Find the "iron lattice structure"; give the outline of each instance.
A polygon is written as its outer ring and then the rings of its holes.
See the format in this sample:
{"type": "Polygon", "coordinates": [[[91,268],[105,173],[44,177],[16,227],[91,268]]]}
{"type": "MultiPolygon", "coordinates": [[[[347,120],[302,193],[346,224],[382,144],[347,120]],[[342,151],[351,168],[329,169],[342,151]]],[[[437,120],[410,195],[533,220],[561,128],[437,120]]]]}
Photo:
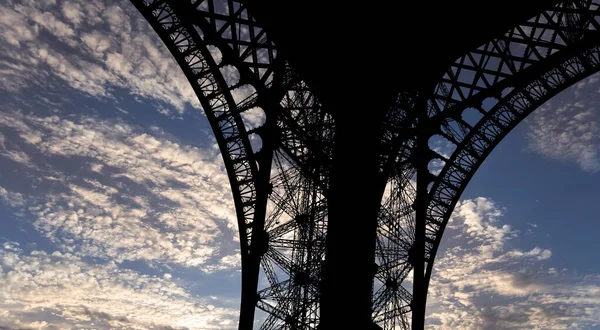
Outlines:
{"type": "MultiPolygon", "coordinates": [[[[339,128],[333,115],[319,100],[241,0],[131,0],[134,5],[158,34],[178,63],[195,91],[212,127],[222,154],[231,185],[239,225],[242,266],[242,288],[239,329],[318,329],[321,317],[323,265],[327,263],[328,202],[335,136],[339,128]],[[261,325],[254,324],[257,307],[267,315],[261,325]]],[[[520,122],[539,106],[564,89],[600,69],[600,0],[587,1],[561,1],[456,59],[430,88],[398,91],[397,98],[382,120],[380,134],[379,175],[383,178],[380,191],[381,201],[377,219],[373,264],[359,266],[371,269],[371,321],[382,329],[424,328],[426,296],[436,254],[446,225],[461,194],[478,168],[495,146],[520,122]],[[454,150],[446,156],[430,147],[432,141],[443,141],[454,150]]]]}

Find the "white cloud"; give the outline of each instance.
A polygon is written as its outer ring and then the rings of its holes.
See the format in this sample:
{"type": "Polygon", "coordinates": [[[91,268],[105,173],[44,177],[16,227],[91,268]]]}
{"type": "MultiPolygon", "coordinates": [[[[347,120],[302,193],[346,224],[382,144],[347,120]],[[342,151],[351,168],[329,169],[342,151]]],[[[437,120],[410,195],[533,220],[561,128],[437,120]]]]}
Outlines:
{"type": "MultiPolygon", "coordinates": [[[[0,128],[19,134],[21,143],[44,157],[30,157],[43,160],[35,165],[44,181],[58,180],[61,185],[49,192],[43,191],[33,195],[27,208],[33,216],[35,228],[67,251],[81,255],[106,258],[120,262],[126,260],[137,260],[172,263],[190,267],[199,267],[207,272],[239,268],[238,256],[233,251],[233,239],[237,234],[237,225],[228,180],[219,154],[214,149],[207,150],[185,145],[146,133],[123,122],[83,117],[77,122],[53,116],[38,116],[32,113],[6,112],[0,115],[0,128]],[[59,168],[66,158],[72,164],[81,163],[80,167],[89,169],[90,175],[104,170],[105,176],[96,179],[73,177],[59,168]]],[[[13,197],[5,197],[12,204],[20,200],[13,197]]]]}
{"type": "MultiPolygon", "coordinates": [[[[0,203],[19,209],[19,221],[27,222],[56,245],[57,253],[37,251],[26,253],[16,244],[6,243],[0,253],[0,328],[153,328],[236,329],[239,300],[234,301],[232,309],[220,307],[226,299],[196,297],[178,285],[185,285],[188,289],[199,285],[181,277],[179,271],[227,272],[226,276],[239,276],[240,263],[237,225],[228,179],[217,147],[197,148],[150,129],[146,131],[119,120],[98,119],[106,114],[87,116],[82,113],[63,117],[47,115],[67,112],[63,105],[82,106],[69,98],[70,88],[101,101],[119,101],[126,91],[150,108],[174,118],[189,105],[201,109],[197,98],[174,59],[147,23],[129,2],[50,0],[6,0],[0,7],[0,92],[6,99],[23,101],[3,104],[0,119],[0,161],[19,166],[19,186],[4,179],[0,188],[0,203]],[[143,262],[159,274],[151,276],[122,268],[126,261],[143,262]],[[27,102],[34,98],[44,100],[46,108],[27,102]]],[[[247,112],[244,120],[255,124],[263,120],[260,113],[247,112]]],[[[250,88],[240,88],[234,93],[239,99],[252,92],[250,88]]]]}
{"type": "Polygon", "coordinates": [[[64,23],[58,18],[50,11],[42,11],[37,8],[24,5],[26,6],[16,6],[20,12],[24,14],[39,26],[45,29],[50,32],[61,40],[67,43],[71,43],[75,40],[71,38],[75,36],[74,30],[68,25],[64,23]]]}
{"type": "Polygon", "coordinates": [[[578,277],[565,271],[558,271],[554,268],[545,268],[544,262],[552,256],[551,250],[535,247],[528,251],[511,248],[510,241],[517,236],[517,232],[500,222],[503,211],[492,201],[482,197],[460,202],[456,208],[446,234],[452,236],[452,242],[460,242],[440,254],[436,263],[428,298],[428,329],[582,329],[600,325],[600,300],[597,287],[600,282],[600,276],[578,277]]]}
{"type": "Polygon", "coordinates": [[[557,96],[534,112],[527,121],[529,124],[528,129],[529,149],[551,159],[576,162],[583,170],[590,172],[597,172],[600,168],[600,129],[598,124],[597,103],[597,97],[599,93],[598,75],[596,74],[578,84],[574,90],[574,96],[570,93],[557,96]]]}
{"type": "Polygon", "coordinates": [[[17,192],[12,192],[7,190],[3,187],[0,187],[0,200],[6,204],[13,207],[16,207],[24,205],[24,199],[22,194],[17,192]]]}
{"type": "Polygon", "coordinates": [[[86,46],[89,47],[95,56],[103,56],[108,49],[110,48],[111,44],[111,39],[107,37],[103,34],[97,31],[90,33],[86,33],[82,35],[81,39],[86,46]]]}
{"type": "Polygon", "coordinates": [[[169,274],[162,277],[144,275],[127,269],[120,268],[113,262],[102,264],[88,264],[73,254],[56,252],[50,254],[42,251],[23,252],[16,244],[7,243],[0,251],[0,280],[3,284],[0,288],[0,327],[17,328],[112,328],[147,329],[153,327],[199,329],[235,329],[238,314],[237,306],[228,307],[216,306],[219,302],[209,298],[201,298],[193,296],[174,282],[169,274]]]}
{"type": "Polygon", "coordinates": [[[91,164],[90,167],[91,171],[99,173],[101,173],[104,166],[103,164],[91,164]]]}
{"type": "Polygon", "coordinates": [[[239,256],[241,252],[239,250],[235,250],[233,254],[227,255],[223,257],[213,264],[207,265],[203,269],[208,272],[213,272],[223,270],[230,270],[235,269],[241,272],[241,261],[239,256]]]}
{"type": "Polygon", "coordinates": [[[35,40],[39,31],[39,26],[28,24],[25,16],[3,5],[0,9],[0,25],[2,28],[2,37],[8,44],[16,47],[20,47],[22,42],[29,42],[35,40]]]}
{"type": "Polygon", "coordinates": [[[59,77],[71,87],[93,96],[113,98],[114,88],[123,88],[138,96],[163,102],[183,113],[186,103],[200,109],[197,98],[187,80],[171,55],[148,24],[128,1],[110,5],[106,2],[66,1],[44,3],[39,1],[26,1],[18,3],[9,0],[4,7],[0,7],[0,26],[3,38],[7,41],[0,49],[0,88],[13,92],[34,85],[46,87],[52,76],[59,77]]]}
{"type": "MultiPolygon", "coordinates": [[[[504,242],[512,237],[513,233],[508,225],[504,225],[500,227],[495,225],[498,217],[502,216],[502,211],[492,202],[488,199],[482,197],[472,200],[466,200],[456,206],[455,211],[455,215],[463,220],[464,229],[470,239],[470,243],[477,242],[482,244],[477,247],[483,253],[490,256],[495,252],[503,248],[504,242]]],[[[451,225],[451,228],[456,228],[455,225],[451,225]]]]}
{"type": "Polygon", "coordinates": [[[76,2],[69,1],[65,1],[62,3],[61,10],[64,17],[71,23],[75,26],[78,26],[83,19],[84,15],[81,4],[76,2]]]}

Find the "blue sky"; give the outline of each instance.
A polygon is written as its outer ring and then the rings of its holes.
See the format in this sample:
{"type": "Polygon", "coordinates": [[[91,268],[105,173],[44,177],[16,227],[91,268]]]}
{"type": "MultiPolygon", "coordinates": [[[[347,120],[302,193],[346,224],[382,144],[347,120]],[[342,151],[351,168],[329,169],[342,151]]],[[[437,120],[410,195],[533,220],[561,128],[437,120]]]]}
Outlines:
{"type": "MultiPolygon", "coordinates": [[[[4,170],[0,177],[0,327],[46,329],[79,327],[91,328],[236,329],[240,270],[236,220],[224,166],[208,124],[195,95],[169,53],[129,2],[19,1],[6,0],[0,7],[0,164],[4,170]]],[[[598,111],[600,80],[594,75],[558,96],[538,110],[503,141],[483,164],[464,194],[447,231],[436,264],[429,297],[428,322],[431,329],[600,329],[600,267],[595,253],[600,247],[596,207],[600,170],[598,111]]]]}

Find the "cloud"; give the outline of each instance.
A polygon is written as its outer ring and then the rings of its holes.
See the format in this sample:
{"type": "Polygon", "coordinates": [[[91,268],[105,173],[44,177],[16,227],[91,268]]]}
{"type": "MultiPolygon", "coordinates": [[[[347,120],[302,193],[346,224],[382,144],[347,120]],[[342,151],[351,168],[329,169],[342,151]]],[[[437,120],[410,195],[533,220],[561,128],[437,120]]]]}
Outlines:
{"type": "Polygon", "coordinates": [[[2,26],[2,35],[4,40],[11,46],[20,47],[22,42],[27,42],[35,40],[39,31],[39,26],[28,24],[25,16],[7,7],[3,6],[0,9],[1,14],[0,17],[0,26],[2,26]]]}
{"type": "Polygon", "coordinates": [[[74,2],[70,1],[66,1],[62,3],[61,10],[62,13],[65,18],[76,27],[80,24],[84,17],[84,15],[81,4],[74,2]]]}
{"type": "Polygon", "coordinates": [[[0,48],[0,89],[11,92],[16,92],[31,86],[47,87],[55,76],[71,87],[95,97],[115,98],[115,90],[121,88],[137,96],[167,104],[183,113],[186,103],[200,110],[200,103],[180,68],[150,26],[129,2],[112,3],[105,1],[64,1],[52,2],[30,1],[15,2],[10,0],[0,7],[0,29],[5,42],[0,48]]]}
{"type": "Polygon", "coordinates": [[[8,191],[4,188],[0,186],[0,200],[1,200],[6,204],[10,206],[15,207],[22,206],[24,203],[24,199],[21,193],[8,191]]]}
{"type": "Polygon", "coordinates": [[[10,193],[0,190],[0,197],[12,206],[25,203],[22,193],[28,194],[27,207],[35,228],[66,251],[82,256],[106,258],[120,262],[127,260],[142,260],[150,263],[161,262],[200,268],[207,272],[239,268],[239,256],[236,250],[237,224],[228,181],[220,156],[214,149],[200,149],[145,132],[122,121],[83,116],[78,119],[64,119],[57,116],[43,116],[32,113],[6,111],[0,115],[0,129],[17,136],[10,145],[30,152],[20,161],[35,162],[32,170],[40,181],[37,185],[45,185],[48,189],[10,193]],[[81,177],[70,175],[73,167],[86,169],[81,177]]]}
{"type": "Polygon", "coordinates": [[[600,92],[598,73],[576,85],[574,89],[574,95],[567,92],[557,96],[538,109],[527,119],[528,129],[529,150],[551,159],[574,162],[584,170],[590,172],[596,172],[600,170],[600,132],[597,109],[598,105],[597,97],[600,92]]]}
{"type": "Polygon", "coordinates": [[[120,268],[113,262],[102,264],[89,264],[71,253],[33,251],[27,254],[14,243],[8,242],[0,250],[0,279],[3,284],[0,288],[0,326],[13,329],[25,328],[113,328],[145,329],[158,327],[174,329],[234,329],[238,316],[237,306],[221,306],[215,299],[195,297],[181,287],[169,276],[160,277],[144,275],[134,271],[120,268]]]}
{"type": "MultiPolygon", "coordinates": [[[[0,252],[0,328],[21,329],[55,328],[208,329],[235,329],[240,300],[229,298],[230,290],[217,297],[209,296],[201,289],[210,287],[214,279],[205,273],[237,279],[240,270],[238,230],[228,179],[218,148],[193,146],[159,130],[137,126],[120,119],[109,119],[111,104],[130,110],[131,104],[118,104],[129,95],[145,107],[174,118],[191,106],[200,111],[199,102],[183,73],[155,33],[129,2],[43,0],[7,1],[0,5],[0,33],[4,42],[0,43],[0,93],[4,102],[0,114],[0,163],[17,176],[5,175],[0,183],[0,203],[8,208],[18,208],[15,219],[48,239],[35,242],[21,242],[29,252],[22,250],[17,243],[6,243],[0,252]]],[[[265,115],[256,110],[245,115],[245,123],[258,124],[265,115]]],[[[238,88],[234,97],[242,98],[252,91],[247,88],[238,88]]],[[[133,119],[135,108],[125,119],[133,119]]]]}
{"type": "Polygon", "coordinates": [[[453,244],[440,254],[436,263],[428,298],[427,329],[583,329],[600,325],[600,297],[598,287],[600,275],[577,276],[565,270],[558,271],[554,268],[547,268],[546,261],[551,259],[551,250],[535,247],[528,251],[512,248],[510,242],[519,234],[509,226],[500,224],[503,210],[490,199],[480,197],[460,202],[457,206],[445,235],[451,236],[453,244]]]}

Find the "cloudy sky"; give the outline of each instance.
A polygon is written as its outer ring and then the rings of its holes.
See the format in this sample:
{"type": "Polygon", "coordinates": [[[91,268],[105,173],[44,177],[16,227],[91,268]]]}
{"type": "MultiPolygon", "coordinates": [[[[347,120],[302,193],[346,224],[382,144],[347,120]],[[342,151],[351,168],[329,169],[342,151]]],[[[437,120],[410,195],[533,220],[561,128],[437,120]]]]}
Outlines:
{"type": "MultiPolygon", "coordinates": [[[[235,216],[225,169],[207,121],[190,86],[164,46],[128,1],[4,1],[0,6],[0,162],[0,272],[0,328],[19,329],[89,328],[236,329],[240,284],[240,266],[235,216]]],[[[431,329],[600,329],[600,264],[595,252],[600,250],[598,212],[595,207],[600,194],[600,134],[599,121],[600,80],[593,76],[551,100],[506,138],[482,166],[458,205],[438,259],[429,296],[428,322],[431,329]]]]}

